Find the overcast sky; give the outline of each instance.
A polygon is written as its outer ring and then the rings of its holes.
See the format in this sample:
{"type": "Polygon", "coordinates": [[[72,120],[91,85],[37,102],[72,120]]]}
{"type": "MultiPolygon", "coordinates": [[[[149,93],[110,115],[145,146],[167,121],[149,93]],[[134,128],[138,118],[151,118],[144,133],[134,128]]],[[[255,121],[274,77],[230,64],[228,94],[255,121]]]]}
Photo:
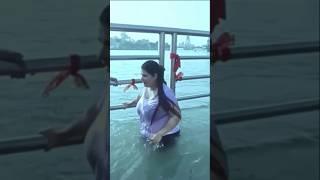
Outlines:
{"type": "MultiPolygon", "coordinates": [[[[167,27],[188,29],[209,31],[210,24],[209,15],[210,11],[209,4],[209,0],[193,1],[124,1],[116,0],[110,2],[110,7],[111,14],[110,19],[111,23],[129,24],[138,25],[154,26],[167,27]]],[[[128,34],[134,39],[138,39],[143,38],[157,41],[158,37],[156,36],[150,36],[135,34],[128,34]]],[[[198,43],[202,44],[205,43],[205,38],[195,38],[191,37],[191,43],[198,44],[198,43]]],[[[119,34],[118,33],[111,33],[111,37],[119,34]]]]}

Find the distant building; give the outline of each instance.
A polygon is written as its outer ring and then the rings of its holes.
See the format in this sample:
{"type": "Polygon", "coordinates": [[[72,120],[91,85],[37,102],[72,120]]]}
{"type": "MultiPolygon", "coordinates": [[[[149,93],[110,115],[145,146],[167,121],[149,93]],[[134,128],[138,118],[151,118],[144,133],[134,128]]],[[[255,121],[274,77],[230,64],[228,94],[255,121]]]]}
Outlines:
{"type": "Polygon", "coordinates": [[[189,50],[193,48],[193,45],[191,43],[190,38],[191,37],[187,36],[185,42],[184,48],[185,50],[189,50]]]}

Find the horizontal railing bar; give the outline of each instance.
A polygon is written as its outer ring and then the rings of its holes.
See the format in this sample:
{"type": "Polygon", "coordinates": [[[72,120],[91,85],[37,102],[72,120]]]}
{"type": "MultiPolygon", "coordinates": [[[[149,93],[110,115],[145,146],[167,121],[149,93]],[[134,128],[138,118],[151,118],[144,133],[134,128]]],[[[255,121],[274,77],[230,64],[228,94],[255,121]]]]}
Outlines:
{"type": "Polygon", "coordinates": [[[198,95],[193,95],[182,97],[177,98],[178,101],[181,101],[194,99],[206,97],[210,97],[210,94],[202,94],[198,95]]]}
{"type": "MultiPolygon", "coordinates": [[[[111,56],[110,59],[113,60],[141,60],[156,59],[160,59],[160,56],[156,55],[130,55],[122,56],[118,55],[116,56],[111,56]]],[[[204,59],[210,59],[210,57],[208,56],[180,56],[180,59],[187,60],[204,59]]]]}
{"type": "Polygon", "coordinates": [[[186,76],[182,77],[182,81],[184,80],[188,80],[203,79],[210,78],[210,75],[198,75],[196,76],[186,76]]]}
{"type": "MultiPolygon", "coordinates": [[[[42,72],[55,71],[62,70],[60,69],[64,68],[70,64],[69,57],[66,57],[62,58],[48,58],[44,60],[27,60],[26,62],[28,71],[32,73],[42,72]],[[52,63],[51,66],[47,65],[51,63],[52,63]],[[43,64],[48,64],[46,65],[43,64]]],[[[89,55],[87,56],[81,56],[81,61],[80,68],[83,69],[101,68],[103,67],[102,62],[98,60],[98,56],[93,55],[89,55]]]]}
{"type": "Polygon", "coordinates": [[[160,59],[160,56],[158,55],[130,55],[122,56],[119,55],[115,56],[110,56],[110,60],[141,60],[156,59],[160,59]]]}
{"type": "Polygon", "coordinates": [[[286,55],[302,53],[306,53],[319,52],[319,41],[314,41],[316,42],[305,42],[289,43],[283,44],[265,45],[255,46],[241,47],[237,47],[231,48],[231,55],[230,60],[234,60],[241,59],[263,57],[271,56],[286,55]]]}
{"type": "MultiPolygon", "coordinates": [[[[4,155],[9,154],[26,152],[31,151],[40,150],[44,150],[47,146],[48,143],[47,138],[42,135],[37,135],[23,137],[19,137],[0,140],[0,155],[4,155]]],[[[84,140],[83,137],[74,137],[76,138],[71,138],[60,145],[59,147],[74,145],[78,144],[82,144],[84,140]]]]}
{"type": "Polygon", "coordinates": [[[171,34],[176,33],[180,35],[202,36],[208,37],[210,34],[210,32],[208,31],[194,30],[187,29],[173,28],[162,27],[150,26],[134,25],[120,24],[111,23],[110,26],[110,30],[113,31],[117,31],[134,32],[153,33],[160,33],[162,32],[167,34],[171,34]]]}
{"type": "Polygon", "coordinates": [[[289,114],[305,112],[308,111],[319,110],[319,103],[320,99],[310,99],[308,100],[302,100],[286,103],[270,105],[263,106],[252,108],[246,108],[237,110],[229,111],[222,112],[214,114],[211,115],[212,119],[212,120],[216,121],[216,123],[220,125],[247,121],[252,120],[258,120],[263,118],[267,118],[277,116],[289,114]]]}
{"type": "MultiPolygon", "coordinates": [[[[198,75],[194,76],[185,76],[180,80],[179,81],[187,80],[202,79],[210,78],[210,75],[198,75]]],[[[118,82],[117,83],[113,82],[110,82],[110,85],[114,86],[126,84],[129,84],[133,81],[131,80],[118,80],[118,82]]],[[[135,81],[135,83],[142,83],[141,79],[134,79],[135,81]]]]}
{"type": "MultiPolygon", "coordinates": [[[[63,70],[67,68],[69,66],[70,62],[69,57],[58,57],[54,58],[44,58],[25,60],[26,67],[23,71],[19,66],[14,66],[8,63],[6,63],[2,66],[0,68],[0,75],[11,75],[15,73],[19,73],[22,71],[26,74],[32,74],[46,72],[51,72],[63,70]]],[[[87,56],[80,56],[81,60],[80,69],[86,69],[101,68],[103,67],[101,62],[99,61],[97,56],[93,55],[89,55],[87,56]]]]}
{"type": "MultiPolygon", "coordinates": [[[[231,56],[230,60],[242,59],[251,58],[272,56],[283,55],[287,55],[300,53],[304,53],[319,52],[319,41],[315,42],[310,42],[290,43],[284,44],[266,45],[246,47],[239,47],[231,48],[231,56]]],[[[60,57],[56,58],[42,58],[31,60],[25,60],[26,68],[22,73],[31,74],[43,72],[48,72],[59,71],[65,69],[69,64],[69,57],[60,57]]],[[[86,69],[98,68],[103,67],[97,56],[93,55],[87,56],[81,56],[81,62],[80,69],[86,69]]],[[[0,75],[11,75],[17,73],[21,73],[20,67],[14,64],[9,63],[0,61],[0,75]]],[[[158,59],[160,56],[145,56],[146,59],[158,59]]],[[[119,57],[110,57],[113,58],[128,58],[124,56],[119,57]]],[[[132,57],[131,59],[142,59],[140,58],[132,57]]],[[[190,57],[186,57],[187,59],[190,57]]]]}
{"type": "MultiPolygon", "coordinates": [[[[129,84],[133,81],[131,80],[119,80],[117,84],[113,84],[116,85],[120,85],[129,84]]],[[[135,83],[141,83],[143,82],[139,79],[135,79],[135,83]]]]}
{"type": "MultiPolygon", "coordinates": [[[[211,115],[211,120],[216,121],[218,125],[228,124],[233,123],[241,122],[251,120],[258,120],[262,118],[274,117],[275,116],[297,113],[319,110],[319,99],[313,99],[309,100],[303,100],[286,103],[270,105],[253,108],[239,109],[241,110],[226,111],[218,113],[211,115]]],[[[0,140],[0,155],[31,151],[44,149],[47,145],[47,140],[44,136],[40,135],[31,136],[14,138],[0,140]]],[[[77,137],[66,141],[62,146],[70,145],[79,144],[83,143],[83,138],[77,137]]],[[[209,124],[213,126],[213,123],[209,124]]]]}
{"type": "MultiPolygon", "coordinates": [[[[199,98],[208,97],[211,95],[209,94],[202,94],[200,95],[193,95],[182,97],[177,98],[178,101],[188,100],[195,99],[199,98]]],[[[111,106],[110,109],[111,111],[115,110],[124,109],[124,106],[122,105],[114,105],[116,106],[111,106]]],[[[127,107],[129,108],[133,108],[135,106],[129,106],[131,107],[127,107]]]]}
{"type": "Polygon", "coordinates": [[[204,60],[209,59],[210,59],[210,56],[180,56],[180,59],[187,60],[203,59],[206,59],[204,60]]]}
{"type": "MultiPolygon", "coordinates": [[[[24,72],[27,74],[32,74],[44,72],[53,72],[65,69],[69,64],[69,58],[67,57],[59,57],[55,58],[46,58],[42,59],[30,60],[25,61],[26,65],[26,69],[24,72]]],[[[81,64],[80,68],[82,69],[86,69],[101,68],[102,66],[101,62],[97,60],[97,56],[82,56],[81,59],[81,64]]],[[[134,55],[136,56],[111,56],[111,60],[135,60],[139,59],[143,60],[150,59],[159,59],[160,57],[156,55],[157,56],[138,56],[134,55]]],[[[10,63],[6,63],[4,63],[9,65],[7,66],[2,66],[2,68],[0,68],[0,75],[8,75],[12,74],[16,72],[20,72],[21,70],[18,66],[9,64],[10,63]]],[[[191,59],[192,57],[193,56],[183,56],[180,58],[185,59],[191,59]]],[[[200,59],[208,58],[204,56],[199,56],[197,57],[193,57],[195,59],[199,58],[200,59]]]]}

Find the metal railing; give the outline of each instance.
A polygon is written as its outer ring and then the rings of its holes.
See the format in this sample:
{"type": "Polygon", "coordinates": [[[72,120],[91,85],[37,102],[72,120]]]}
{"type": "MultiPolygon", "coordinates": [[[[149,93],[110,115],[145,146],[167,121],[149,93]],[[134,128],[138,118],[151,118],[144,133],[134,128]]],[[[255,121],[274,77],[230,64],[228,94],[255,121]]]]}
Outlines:
{"type": "MultiPolygon", "coordinates": [[[[206,78],[210,78],[210,76],[208,75],[197,75],[193,76],[185,76],[181,78],[182,79],[178,81],[189,80],[202,79],[206,78]]],[[[110,85],[115,86],[127,84],[129,84],[133,81],[131,80],[120,80],[116,83],[117,82],[111,82],[110,85]]],[[[143,82],[139,79],[134,79],[135,83],[141,83],[143,82]]]]}
{"type": "MultiPolygon", "coordinates": [[[[141,32],[148,33],[159,33],[159,54],[155,56],[142,55],[136,56],[137,55],[129,56],[110,56],[110,60],[114,61],[123,60],[145,60],[150,59],[159,60],[160,65],[164,65],[165,61],[165,35],[170,33],[173,37],[171,48],[171,52],[176,52],[177,46],[177,35],[187,35],[209,37],[209,32],[172,28],[163,28],[147,26],[140,26],[117,24],[111,24],[111,31],[141,32]]],[[[48,143],[46,138],[39,134],[40,135],[26,136],[0,140],[0,154],[10,154],[45,149],[48,143]]],[[[62,57],[60,58],[51,58],[31,60],[25,61],[26,66],[23,72],[27,74],[33,74],[37,73],[57,71],[65,69],[69,64],[69,57],[62,57]]],[[[81,69],[89,69],[102,67],[101,63],[98,60],[98,56],[81,56],[81,69]]],[[[17,72],[21,72],[20,67],[10,64],[4,64],[7,66],[0,66],[0,75],[11,75],[17,72]]],[[[76,137],[67,140],[60,146],[79,144],[83,143],[83,137],[76,137]]],[[[199,95],[194,95],[176,98],[180,101],[206,97],[210,97],[210,94],[197,94],[199,95]]],[[[185,76],[180,80],[186,80],[210,78],[210,75],[199,75],[195,76],[185,76]]],[[[181,56],[181,60],[200,59],[209,59],[209,56],[181,56]]],[[[119,80],[117,84],[110,82],[110,85],[116,85],[127,84],[131,82],[131,80],[119,80]]],[[[122,105],[110,107],[110,110],[123,109],[122,105]]],[[[171,83],[169,84],[175,83],[175,79],[171,77],[171,83]]],[[[136,83],[141,83],[140,79],[136,79],[136,83]]],[[[170,88],[175,87],[172,84],[170,88]]],[[[173,66],[171,66],[171,73],[172,71],[173,66]]]]}
{"type": "MultiPolygon", "coordinates": [[[[296,113],[319,110],[319,99],[314,100],[304,100],[281,104],[275,104],[271,106],[258,107],[224,112],[217,112],[216,114],[212,114],[212,120],[216,121],[218,125],[241,122],[243,121],[289,114],[296,113]]],[[[319,52],[319,42],[309,42],[305,43],[296,43],[272,45],[263,46],[231,48],[232,55],[231,60],[236,59],[273,56],[280,55],[302,53],[319,52]]],[[[136,57],[130,56],[129,59],[159,59],[160,64],[164,64],[164,39],[166,33],[175,34],[191,35],[195,34],[201,36],[209,36],[208,32],[188,30],[183,31],[182,29],[168,28],[162,29],[153,27],[131,26],[116,24],[111,24],[112,30],[115,31],[124,31],[127,27],[127,31],[135,32],[160,33],[159,56],[142,56],[136,57]],[[146,27],[146,31],[142,30],[146,27]]],[[[44,149],[47,145],[47,139],[41,135],[34,135],[36,136],[20,137],[0,140],[0,155],[44,149]]],[[[54,71],[60,70],[64,68],[68,62],[66,58],[49,58],[47,59],[40,59],[26,62],[27,66],[26,72],[32,73],[54,71]],[[55,60],[53,64],[48,63],[50,61],[55,60]]],[[[81,64],[82,68],[94,68],[98,66],[97,60],[95,56],[86,56],[81,64]]],[[[9,70],[0,65],[0,75],[9,75],[21,69],[12,67],[9,70]]],[[[65,141],[64,145],[71,145],[83,143],[83,137],[76,137],[65,141]]],[[[178,100],[184,100],[209,96],[209,94],[205,95],[198,95],[178,98],[178,100]]],[[[209,78],[211,76],[205,75],[200,76],[184,77],[183,79],[209,78]]],[[[128,56],[112,56],[111,59],[115,60],[128,59],[128,56]]],[[[131,80],[121,80],[118,84],[125,84],[131,82],[131,80]]],[[[110,108],[114,110],[123,108],[121,105],[112,107],[110,108]]],[[[194,57],[182,57],[182,59],[198,59],[194,57]]]]}
{"type": "MultiPolygon", "coordinates": [[[[211,95],[209,94],[199,94],[197,95],[192,95],[188,96],[180,97],[177,98],[178,101],[182,101],[194,99],[208,97],[211,95]]],[[[125,106],[123,105],[115,105],[117,106],[112,106],[111,105],[110,110],[114,110],[125,109],[125,106]]],[[[136,106],[130,106],[127,108],[132,108],[136,106]]]]}
{"type": "MultiPolygon", "coordinates": [[[[230,60],[237,60],[253,58],[284,55],[319,52],[319,40],[314,42],[301,42],[281,44],[267,45],[252,46],[242,47],[237,47],[231,48],[231,56],[230,60]]],[[[55,58],[47,58],[31,59],[24,61],[25,65],[25,69],[23,69],[14,63],[4,62],[0,61],[0,76],[9,76],[16,73],[21,73],[22,69],[24,74],[33,74],[45,72],[50,72],[59,71],[64,69],[68,66],[69,62],[69,57],[57,57],[55,58]]],[[[81,56],[81,60],[80,69],[89,69],[102,67],[101,63],[96,55],[89,55],[87,56],[81,56]]],[[[160,63],[160,64],[164,64],[161,61],[164,57],[162,52],[162,57],[158,56],[160,55],[152,56],[114,56],[109,57],[115,60],[135,60],[139,59],[143,60],[152,59],[160,59],[160,63]]],[[[182,56],[181,59],[185,60],[192,59],[204,59],[208,56],[182,56]]]]}
{"type": "MultiPolygon", "coordinates": [[[[126,55],[122,55],[110,56],[110,61],[133,60],[146,60],[150,59],[155,60],[159,60],[159,64],[164,66],[165,60],[164,62],[165,56],[165,35],[168,34],[172,36],[171,49],[172,54],[177,52],[177,39],[178,35],[186,35],[195,36],[208,37],[209,39],[210,32],[206,31],[189,30],[185,29],[171,28],[160,27],[146,26],[131,25],[117,24],[111,24],[110,29],[112,31],[131,32],[150,33],[154,33],[158,34],[159,38],[159,48],[158,55],[132,55],[130,56],[126,55]]],[[[176,83],[174,71],[173,72],[174,63],[175,62],[171,61],[170,72],[170,87],[175,93],[175,85],[176,83]]],[[[203,59],[210,59],[210,55],[206,56],[180,56],[180,60],[203,59]]],[[[186,80],[202,79],[206,78],[210,78],[210,75],[198,75],[196,76],[188,76],[181,79],[181,81],[186,80]]],[[[207,97],[211,94],[200,94],[202,95],[196,95],[183,97],[179,98],[183,100],[193,99],[199,97],[207,97]]],[[[119,80],[118,83],[112,82],[111,81],[110,85],[115,85],[130,84],[133,80],[119,80]]],[[[124,105],[116,105],[110,107],[110,110],[124,109],[124,105]]],[[[141,83],[141,80],[135,78],[135,83],[141,83]]]]}
{"type": "MultiPolygon", "coordinates": [[[[267,45],[252,46],[242,47],[237,47],[231,48],[231,61],[245,59],[263,57],[285,55],[289,54],[308,53],[319,52],[319,40],[314,42],[301,42],[281,44],[267,45]]],[[[17,73],[33,74],[45,72],[50,72],[59,71],[64,69],[68,66],[69,62],[69,57],[57,57],[55,58],[47,58],[31,59],[23,61],[25,64],[25,69],[21,69],[19,65],[5,61],[3,62],[0,58],[0,76],[11,76],[17,73]]],[[[81,60],[80,69],[90,69],[102,67],[101,63],[96,55],[90,55],[86,56],[81,56],[81,60]]],[[[114,60],[134,60],[138,59],[142,60],[153,59],[159,59],[161,65],[163,64],[164,58],[164,53],[161,53],[161,56],[158,55],[154,56],[110,56],[114,60]]],[[[182,56],[181,59],[185,60],[192,59],[204,59],[208,56],[182,56]]],[[[163,43],[160,43],[160,49],[163,52],[164,48],[161,45],[163,43]]]]}
{"type": "Polygon", "coordinates": [[[135,32],[149,33],[153,33],[162,34],[160,33],[168,34],[172,34],[187,35],[196,36],[209,37],[210,33],[209,31],[193,30],[188,29],[172,28],[163,27],[149,26],[133,25],[123,24],[111,23],[110,27],[111,27],[110,31],[116,31],[135,32]]]}
{"type": "MultiPolygon", "coordinates": [[[[39,135],[28,136],[12,138],[5,139],[1,139],[0,142],[0,155],[3,155],[17,153],[22,153],[30,151],[41,150],[42,150],[46,149],[48,142],[47,138],[39,134],[39,135]]],[[[82,144],[85,138],[81,137],[74,137],[67,140],[62,144],[58,147],[62,147],[71,145],[82,144]]]]}
{"type": "Polygon", "coordinates": [[[276,116],[292,114],[319,110],[319,105],[320,99],[302,99],[304,100],[299,100],[285,103],[273,104],[262,106],[251,108],[244,108],[231,111],[227,111],[215,113],[212,114],[212,119],[219,125],[234,123],[237,123],[245,121],[254,120],[265,118],[268,118],[276,116]]]}
{"type": "MultiPolygon", "coordinates": [[[[266,118],[282,115],[286,115],[294,113],[299,113],[306,112],[315,111],[319,110],[319,99],[306,99],[303,100],[292,102],[258,107],[234,110],[232,111],[218,112],[212,115],[211,120],[215,120],[218,125],[224,125],[232,123],[236,123],[249,120],[253,120],[257,119],[266,118]]],[[[0,155],[11,154],[44,149],[47,145],[47,139],[41,135],[32,136],[0,140],[0,155]]],[[[83,142],[83,137],[77,137],[70,139],[66,140],[62,146],[80,144],[83,142]]]]}
{"type": "Polygon", "coordinates": [[[230,60],[237,60],[262,57],[275,56],[294,54],[308,53],[319,52],[319,41],[315,41],[313,42],[299,42],[291,43],[277,44],[261,45],[257,46],[237,47],[231,48],[231,55],[230,60]]]}
{"type": "MultiPolygon", "coordinates": [[[[26,66],[23,68],[13,63],[7,62],[2,62],[0,58],[0,76],[12,76],[17,73],[22,73],[26,75],[28,74],[33,75],[37,73],[51,72],[60,71],[65,69],[69,66],[70,62],[70,61],[69,57],[58,57],[54,58],[42,58],[36,59],[22,60],[26,66]]],[[[98,56],[94,55],[90,55],[86,56],[81,56],[80,69],[88,69],[101,68],[103,67],[102,63],[98,60],[98,56]]]]}

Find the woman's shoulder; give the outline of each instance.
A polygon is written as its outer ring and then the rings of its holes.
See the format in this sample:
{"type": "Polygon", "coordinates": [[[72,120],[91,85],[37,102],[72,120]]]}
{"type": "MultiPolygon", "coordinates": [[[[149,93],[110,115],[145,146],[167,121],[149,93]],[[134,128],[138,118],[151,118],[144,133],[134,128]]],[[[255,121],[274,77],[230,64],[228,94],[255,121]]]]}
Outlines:
{"type": "Polygon", "coordinates": [[[143,94],[145,94],[147,89],[144,87],[143,86],[139,93],[140,98],[141,97],[145,95],[143,94]]]}
{"type": "Polygon", "coordinates": [[[174,100],[175,98],[175,94],[172,89],[168,87],[168,86],[164,84],[163,87],[164,92],[168,98],[171,98],[169,99],[174,100]]]}
{"type": "Polygon", "coordinates": [[[174,94],[173,90],[170,88],[165,84],[163,84],[163,89],[165,93],[170,93],[174,94]]]}

